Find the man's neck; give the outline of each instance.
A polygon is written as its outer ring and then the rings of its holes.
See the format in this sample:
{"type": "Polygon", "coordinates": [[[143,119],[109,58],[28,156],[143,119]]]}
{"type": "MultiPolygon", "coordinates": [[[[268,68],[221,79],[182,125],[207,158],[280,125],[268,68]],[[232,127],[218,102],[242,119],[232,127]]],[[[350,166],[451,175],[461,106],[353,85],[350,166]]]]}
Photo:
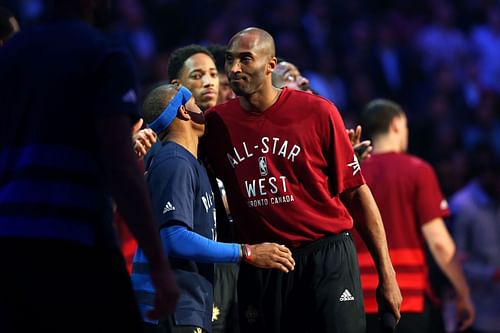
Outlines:
{"type": "Polygon", "coordinates": [[[400,153],[402,152],[399,141],[395,138],[391,136],[387,135],[388,136],[381,136],[373,139],[373,145],[374,149],[372,153],[373,154],[378,154],[392,152],[400,153]]]}
{"type": "Polygon", "coordinates": [[[247,96],[240,96],[240,105],[246,110],[256,112],[263,112],[276,103],[280,95],[282,90],[271,86],[270,87],[254,93],[254,94],[247,96]]]}
{"type": "Polygon", "coordinates": [[[190,135],[185,133],[176,131],[172,131],[166,135],[161,139],[162,144],[167,141],[175,142],[187,150],[197,159],[198,150],[199,138],[194,132],[190,135]]]}

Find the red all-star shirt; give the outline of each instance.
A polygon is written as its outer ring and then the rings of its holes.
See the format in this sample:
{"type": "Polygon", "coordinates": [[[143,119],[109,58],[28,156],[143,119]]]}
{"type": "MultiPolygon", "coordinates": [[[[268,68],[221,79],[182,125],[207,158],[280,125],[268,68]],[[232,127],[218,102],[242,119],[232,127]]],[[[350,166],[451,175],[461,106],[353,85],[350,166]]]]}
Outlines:
{"type": "Polygon", "coordinates": [[[276,103],[262,113],[244,111],[237,98],[207,111],[207,134],[202,148],[210,166],[225,184],[231,213],[235,221],[238,240],[247,243],[273,241],[295,248],[328,235],[335,234],[353,227],[352,218],[338,197],[344,190],[364,185],[364,180],[341,118],[335,106],[326,99],[299,91],[284,89],[276,103]]]}

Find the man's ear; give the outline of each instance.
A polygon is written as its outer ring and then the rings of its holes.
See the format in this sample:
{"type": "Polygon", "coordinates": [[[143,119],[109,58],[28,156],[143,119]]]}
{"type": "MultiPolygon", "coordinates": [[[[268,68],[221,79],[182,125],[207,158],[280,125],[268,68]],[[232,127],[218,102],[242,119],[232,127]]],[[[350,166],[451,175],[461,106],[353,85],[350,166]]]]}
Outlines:
{"type": "Polygon", "coordinates": [[[399,133],[401,129],[400,128],[400,119],[399,117],[395,117],[391,120],[389,128],[391,132],[398,133],[399,133]]]}
{"type": "Polygon", "coordinates": [[[271,57],[268,62],[267,64],[267,68],[266,70],[267,74],[268,74],[272,73],[275,69],[277,65],[277,58],[275,57],[271,57]]]}
{"type": "Polygon", "coordinates": [[[191,118],[184,105],[181,105],[177,113],[177,117],[183,120],[190,120],[191,118]]]}

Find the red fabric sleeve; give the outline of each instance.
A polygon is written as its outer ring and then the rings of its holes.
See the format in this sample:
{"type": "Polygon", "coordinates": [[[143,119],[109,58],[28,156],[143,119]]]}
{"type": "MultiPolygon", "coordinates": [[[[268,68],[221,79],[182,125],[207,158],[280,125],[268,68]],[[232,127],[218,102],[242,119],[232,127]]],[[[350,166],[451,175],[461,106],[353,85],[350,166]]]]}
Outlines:
{"type": "Polygon", "coordinates": [[[443,217],[447,217],[449,213],[448,207],[445,199],[441,191],[435,172],[429,164],[425,163],[420,169],[417,176],[418,178],[416,195],[417,221],[421,225],[422,225],[436,218],[443,217]]]}
{"type": "Polygon", "coordinates": [[[357,187],[365,183],[361,170],[359,162],[355,154],[345,128],[344,122],[335,106],[330,103],[326,103],[329,107],[329,126],[328,130],[329,134],[329,142],[327,142],[328,150],[329,154],[332,158],[330,165],[329,175],[332,188],[332,193],[341,193],[348,189],[357,187]]]}

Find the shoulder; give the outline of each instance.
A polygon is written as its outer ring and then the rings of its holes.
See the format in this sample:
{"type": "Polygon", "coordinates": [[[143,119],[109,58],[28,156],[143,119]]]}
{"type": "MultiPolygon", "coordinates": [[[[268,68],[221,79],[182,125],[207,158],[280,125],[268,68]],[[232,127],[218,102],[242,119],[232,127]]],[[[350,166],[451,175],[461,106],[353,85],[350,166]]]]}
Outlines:
{"type": "Polygon", "coordinates": [[[285,99],[290,103],[299,103],[302,105],[319,108],[330,109],[336,109],[335,105],[329,100],[321,96],[306,92],[298,90],[284,88],[283,91],[285,99]]]}
{"type": "Polygon", "coordinates": [[[294,106],[299,110],[311,113],[315,117],[319,118],[320,122],[326,125],[329,122],[339,123],[343,123],[342,117],[340,113],[335,104],[331,101],[321,96],[301,91],[290,91],[290,104],[294,106]]]}
{"type": "Polygon", "coordinates": [[[369,167],[373,165],[377,165],[381,167],[386,165],[392,167],[397,166],[404,174],[414,176],[419,176],[423,174],[434,173],[433,167],[429,163],[418,157],[414,155],[405,153],[389,153],[375,154],[369,159],[363,163],[363,165],[369,167]]]}
{"type": "Polygon", "coordinates": [[[403,157],[407,159],[409,164],[414,168],[423,172],[428,172],[434,174],[434,169],[430,163],[424,160],[417,156],[410,154],[401,154],[403,157]]]}
{"type": "Polygon", "coordinates": [[[283,95],[280,99],[280,108],[284,109],[286,114],[290,114],[290,117],[299,117],[305,122],[309,121],[322,128],[326,129],[330,127],[334,124],[338,125],[343,124],[340,113],[334,104],[326,98],[306,92],[285,88],[283,91],[283,95]]]}
{"type": "Polygon", "coordinates": [[[404,153],[399,154],[400,158],[403,162],[406,170],[406,174],[415,179],[417,179],[421,182],[432,183],[438,183],[436,172],[431,164],[417,156],[410,154],[404,153]]]}
{"type": "Polygon", "coordinates": [[[177,144],[169,142],[162,145],[152,158],[151,165],[148,171],[150,173],[160,174],[177,175],[188,172],[192,172],[196,169],[194,157],[188,155],[191,154],[177,144]]]}
{"type": "Polygon", "coordinates": [[[216,115],[222,116],[226,114],[231,112],[235,112],[235,110],[240,110],[241,108],[239,100],[239,98],[235,98],[223,103],[215,106],[211,108],[206,111],[205,116],[208,119],[212,119],[216,117],[218,116],[216,115]]]}
{"type": "Polygon", "coordinates": [[[418,170],[433,170],[432,166],[427,162],[419,157],[414,155],[402,152],[400,153],[384,154],[381,156],[385,156],[390,157],[391,160],[396,161],[405,165],[405,167],[412,169],[413,171],[418,170]]]}

